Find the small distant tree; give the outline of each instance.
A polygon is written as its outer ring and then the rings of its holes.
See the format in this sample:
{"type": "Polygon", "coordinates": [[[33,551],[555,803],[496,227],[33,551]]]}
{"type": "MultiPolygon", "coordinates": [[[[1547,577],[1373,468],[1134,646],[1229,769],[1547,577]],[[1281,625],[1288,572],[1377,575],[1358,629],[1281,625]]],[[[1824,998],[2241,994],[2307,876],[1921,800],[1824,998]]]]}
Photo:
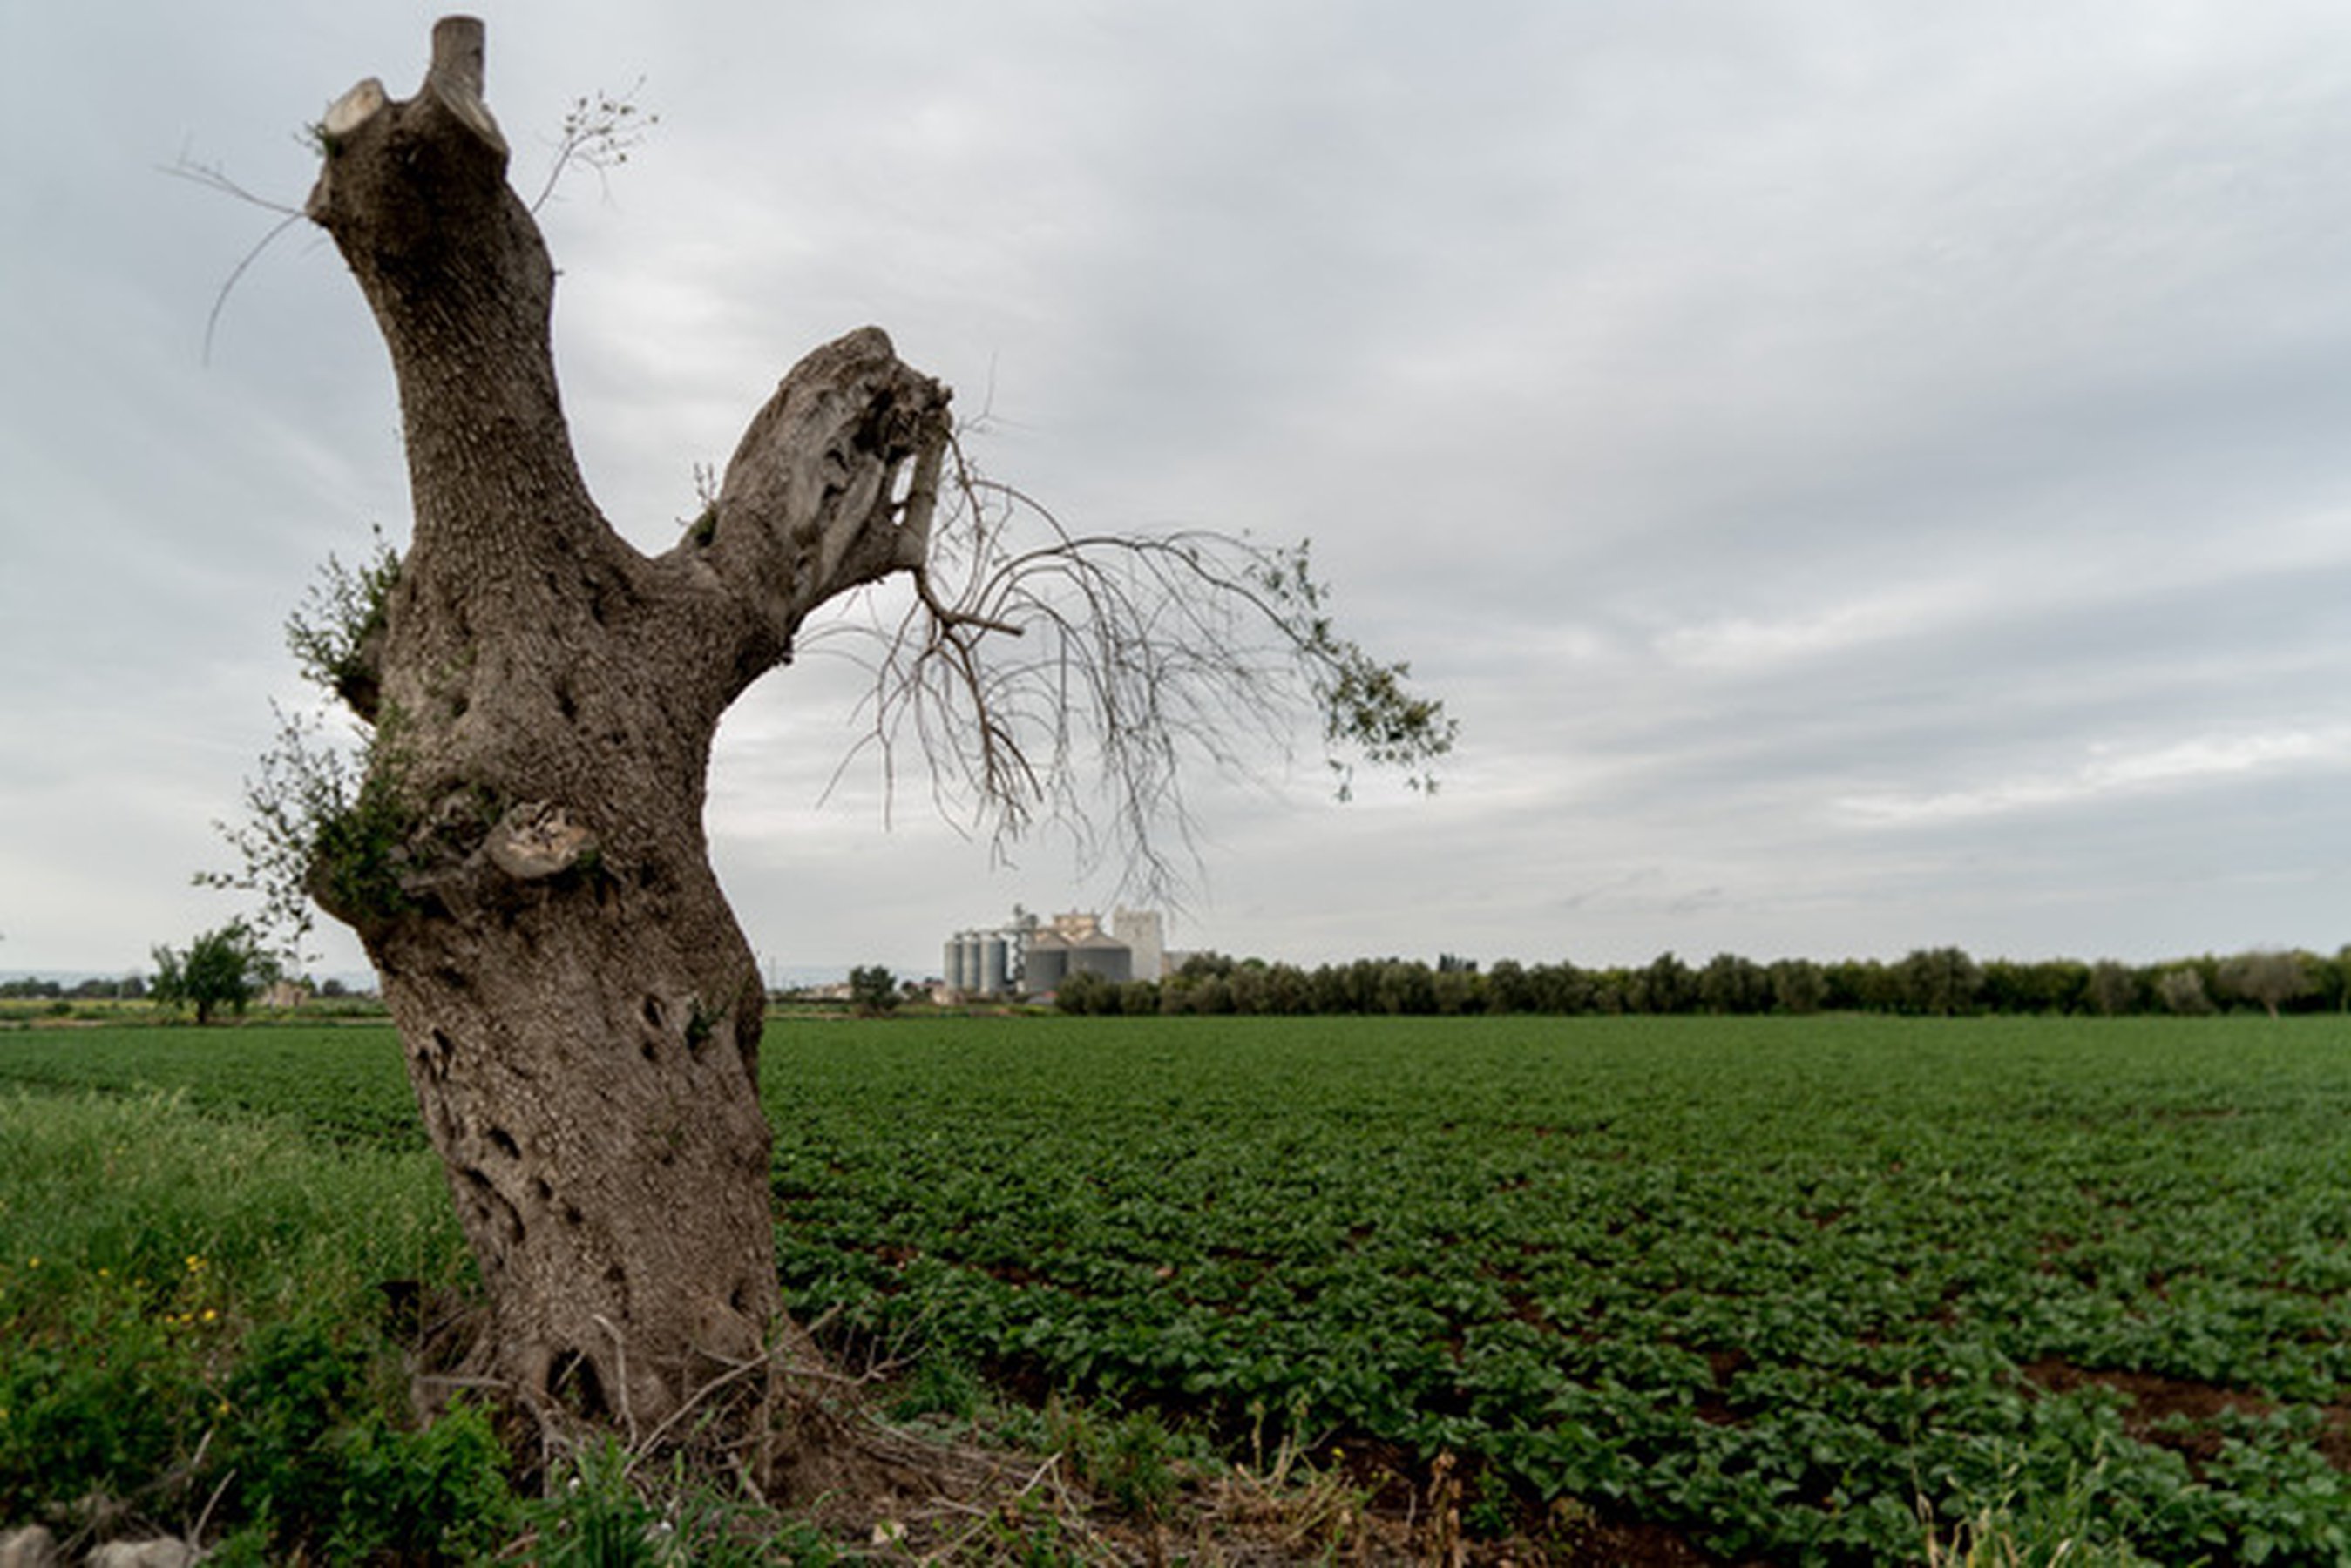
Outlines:
{"type": "Polygon", "coordinates": [[[275,977],[276,966],[260,949],[251,929],[242,920],[197,936],[183,953],[160,944],[152,950],[158,973],[150,992],[154,999],[174,1008],[193,1005],[198,1025],[209,1024],[224,1003],[240,1016],[253,998],[275,977]]]}
{"type": "Polygon", "coordinates": [[[1228,972],[1210,973],[1187,982],[1180,988],[1171,988],[1163,992],[1163,1010],[1186,1013],[1227,1015],[1236,1011],[1232,981],[1228,972]]]}
{"type": "Polygon", "coordinates": [[[1541,1011],[1566,1014],[1583,1013],[1596,1011],[1597,978],[1571,961],[1562,960],[1555,963],[1541,965],[1531,973],[1531,987],[1541,1011]]]}
{"type": "Polygon", "coordinates": [[[1489,994],[1491,1007],[1498,1012],[1517,1013],[1535,1011],[1536,1002],[1535,992],[1525,966],[1517,960],[1506,958],[1494,962],[1489,975],[1489,994]]]}
{"type": "Polygon", "coordinates": [[[1425,1016],[1437,1012],[1437,994],[1433,972],[1424,962],[1391,958],[1381,964],[1374,992],[1374,1009],[1378,1013],[1399,1016],[1425,1016]]]}
{"type": "Polygon", "coordinates": [[[1725,952],[1717,954],[1697,975],[1696,983],[1699,1005],[1704,1012],[1720,1014],[1744,1014],[1769,1011],[1773,1000],[1771,982],[1764,968],[1738,954],[1725,952]]]}
{"type": "Polygon", "coordinates": [[[1879,961],[1865,959],[1834,961],[1823,968],[1824,992],[1823,1005],[1832,1011],[1879,1011],[1895,1009],[1899,1003],[1891,970],[1879,961]]]}
{"type": "Polygon", "coordinates": [[[2092,976],[2090,966],[2072,960],[2021,961],[1996,959],[1982,962],[1977,1005],[1985,1012],[2010,1014],[2064,1014],[2096,1006],[2089,996],[2092,976]]]}
{"type": "Polygon", "coordinates": [[[1904,959],[1896,971],[1902,1003],[1907,1011],[1946,1017],[1971,1010],[1981,985],[1981,971],[1968,953],[1955,946],[1938,949],[1914,950],[1904,959]]]}
{"type": "Polygon", "coordinates": [[[1112,1013],[1120,1010],[1115,983],[1091,971],[1081,971],[1066,976],[1054,991],[1054,1003],[1061,1012],[1079,1015],[1112,1013]]]}
{"type": "Polygon", "coordinates": [[[1270,1011],[1267,1002],[1269,965],[1262,960],[1251,958],[1238,964],[1227,978],[1233,1000],[1233,1010],[1240,1014],[1255,1015],[1270,1011]]]}
{"type": "Polygon", "coordinates": [[[1464,968],[1440,969],[1432,975],[1432,1002],[1435,1012],[1442,1016],[1455,1016],[1487,1012],[1490,1008],[1489,986],[1473,963],[1464,968]]]}
{"type": "Polygon", "coordinates": [[[2132,1012],[2137,1006],[2138,981],[2137,973],[2127,966],[2113,960],[2102,960],[2093,965],[2089,972],[2086,992],[2091,1006],[2101,1014],[2117,1016],[2132,1012]]]}
{"type": "Polygon", "coordinates": [[[1800,1015],[1819,1012],[1827,996],[1828,981],[1820,965],[1809,960],[1793,959],[1776,961],[1768,971],[1774,1005],[1782,1012],[1800,1015]]]}
{"type": "Polygon", "coordinates": [[[1635,1011],[1656,1014],[1672,1014],[1689,1011],[1695,1005],[1698,994],[1695,978],[1690,968],[1669,950],[1660,954],[1637,974],[1632,1003],[1635,1011]]]}
{"type": "Polygon", "coordinates": [[[851,1000],[857,1012],[864,1017],[881,1016],[893,1010],[902,999],[894,975],[886,967],[877,966],[853,968],[849,978],[851,1000]]]}
{"type": "Polygon", "coordinates": [[[2157,994],[2166,1008],[2180,1016],[2205,1016],[2214,1010],[2199,971],[2192,966],[2183,965],[2165,971],[2156,981],[2157,994]]]}
{"type": "Polygon", "coordinates": [[[2278,1017],[2283,1004],[2308,994],[2314,988],[2299,952],[2275,950],[2261,950],[2240,954],[2223,962],[2220,972],[2222,984],[2231,994],[2259,1003],[2273,1019],[2278,1017]]]}

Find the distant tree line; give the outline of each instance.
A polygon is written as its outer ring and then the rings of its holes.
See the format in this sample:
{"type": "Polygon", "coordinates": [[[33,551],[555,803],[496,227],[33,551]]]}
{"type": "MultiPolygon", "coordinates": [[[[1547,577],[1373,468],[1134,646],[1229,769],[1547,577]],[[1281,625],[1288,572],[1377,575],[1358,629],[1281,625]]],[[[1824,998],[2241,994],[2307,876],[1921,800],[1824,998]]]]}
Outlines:
{"type": "Polygon", "coordinates": [[[147,996],[148,983],[143,975],[132,974],[118,979],[86,978],[70,986],[54,979],[21,978],[0,981],[0,1000],[137,1000],[147,996]]]}
{"type": "Polygon", "coordinates": [[[1695,967],[1669,951],[1637,968],[1500,961],[1488,967],[1447,954],[1436,961],[1366,960],[1314,968],[1209,953],[1193,955],[1165,980],[1120,981],[1084,972],[1068,977],[1057,994],[1061,1012],[1083,1014],[1463,1015],[1497,1013],[1743,1015],[1859,1012],[1923,1016],[2205,1014],[2253,1009],[2268,1012],[2351,1012],[2351,945],[2329,958],[2298,950],[2260,950],[2136,966],[2115,961],[1975,960],[1958,947],[1917,950],[1897,961],[1783,960],[1765,964],[1726,952],[1695,967]]]}

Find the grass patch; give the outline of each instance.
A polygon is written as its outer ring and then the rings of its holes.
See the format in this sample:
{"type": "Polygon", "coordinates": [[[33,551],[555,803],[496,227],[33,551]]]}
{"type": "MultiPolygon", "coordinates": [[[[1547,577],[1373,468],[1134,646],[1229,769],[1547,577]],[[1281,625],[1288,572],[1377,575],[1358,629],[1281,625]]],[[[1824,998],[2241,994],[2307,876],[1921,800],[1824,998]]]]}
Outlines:
{"type": "Polygon", "coordinates": [[[496,1439],[477,1412],[413,1429],[398,1350],[381,1328],[382,1282],[407,1279],[434,1289],[459,1286],[471,1267],[431,1156],[320,1147],[287,1122],[211,1118],[179,1096],[0,1096],[0,1520],[44,1524],[75,1542],[156,1532],[219,1541],[226,1561],[284,1561],[290,1554],[428,1561],[492,1544],[509,1507],[496,1439]]]}

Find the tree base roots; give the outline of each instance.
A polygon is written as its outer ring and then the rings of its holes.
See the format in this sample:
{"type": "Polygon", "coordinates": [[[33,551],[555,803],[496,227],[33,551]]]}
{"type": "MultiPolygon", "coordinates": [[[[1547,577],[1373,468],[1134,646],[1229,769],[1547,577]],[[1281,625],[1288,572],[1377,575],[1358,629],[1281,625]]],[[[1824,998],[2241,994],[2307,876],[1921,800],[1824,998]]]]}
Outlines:
{"type": "Polygon", "coordinates": [[[460,1400],[492,1411],[525,1490],[554,1491],[595,1455],[656,1509],[690,1495],[732,1499],[754,1527],[813,1529],[862,1560],[957,1563],[1049,1560],[1096,1563],[1253,1565],[1294,1563],[1476,1564],[1532,1562],[1704,1562],[1698,1553],[1610,1557],[1601,1537],[1574,1541],[1593,1527],[1473,1542],[1461,1532],[1457,1492],[1442,1469],[1428,1488],[1372,1485],[1340,1463],[1318,1467],[1290,1445],[1250,1465],[1191,1469],[1149,1509],[1115,1508],[1081,1480],[1073,1455],[1018,1452],[893,1424],[882,1412],[887,1368],[861,1376],[841,1372],[797,1326],[768,1357],[726,1369],[697,1389],[663,1428],[630,1432],[625,1422],[587,1420],[547,1400],[527,1401],[496,1374],[487,1305],[448,1296],[402,1322],[414,1415],[428,1423],[460,1400]]]}

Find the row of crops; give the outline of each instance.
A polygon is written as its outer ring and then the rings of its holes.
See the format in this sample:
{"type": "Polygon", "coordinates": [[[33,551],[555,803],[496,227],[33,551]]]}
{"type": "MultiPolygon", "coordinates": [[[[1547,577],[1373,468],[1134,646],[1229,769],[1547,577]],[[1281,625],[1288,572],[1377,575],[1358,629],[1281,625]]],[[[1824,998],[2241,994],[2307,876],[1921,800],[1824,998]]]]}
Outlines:
{"type": "Polygon", "coordinates": [[[2328,1022],[1826,1020],[1110,1021],[798,1030],[778,1044],[772,1093],[786,1280],[805,1312],[836,1311],[879,1341],[1183,1412],[1230,1432],[1270,1418],[1423,1465],[1453,1453],[1490,1523],[1555,1497],[1672,1522],[1725,1553],[1866,1561],[1917,1552],[1921,1503],[1949,1523],[2057,1506],[2162,1560],[2334,1560],[2351,1547],[2351,1499],[2343,1474],[2351,1376],[2351,1029],[2328,1022]]]}
{"type": "MultiPolygon", "coordinates": [[[[1471,1524],[1499,1529],[1555,1501],[1671,1523],[1725,1555],[1858,1562],[1917,1554],[1928,1529],[2036,1518],[2168,1561],[2339,1561],[2351,1547],[2351,1025],[2334,1019],[1905,1021],[1826,1019],[1006,1019],[779,1024],[766,1055],[782,1270],[797,1312],[830,1318],[846,1346],[1167,1412],[1228,1440],[1286,1430],[1414,1480],[1449,1453],[1471,1524]]],[[[204,1104],[281,1114],[347,1139],[399,1145],[418,1137],[388,1031],[68,1031],[0,1036],[0,1083],[182,1084],[204,1104]]]]}

